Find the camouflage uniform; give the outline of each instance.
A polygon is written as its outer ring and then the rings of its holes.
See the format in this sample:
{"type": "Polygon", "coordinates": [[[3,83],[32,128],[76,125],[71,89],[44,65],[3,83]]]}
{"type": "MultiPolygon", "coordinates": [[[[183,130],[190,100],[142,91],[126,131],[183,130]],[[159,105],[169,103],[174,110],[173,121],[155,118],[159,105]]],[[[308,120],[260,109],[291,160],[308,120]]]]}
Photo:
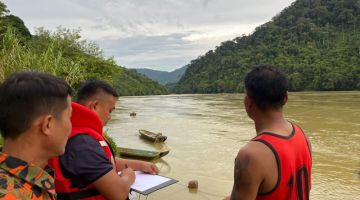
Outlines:
{"type": "Polygon", "coordinates": [[[56,197],[53,177],[48,173],[48,169],[43,169],[27,163],[26,162],[0,152],[0,199],[15,200],[19,199],[34,200],[43,200],[56,199],[56,197]]]}

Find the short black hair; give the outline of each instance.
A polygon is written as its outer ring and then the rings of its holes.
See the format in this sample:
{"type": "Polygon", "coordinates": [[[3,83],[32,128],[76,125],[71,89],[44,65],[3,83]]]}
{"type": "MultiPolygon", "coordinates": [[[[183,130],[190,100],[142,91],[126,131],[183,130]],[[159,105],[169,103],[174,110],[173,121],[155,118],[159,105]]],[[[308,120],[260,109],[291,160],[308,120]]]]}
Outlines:
{"type": "Polygon", "coordinates": [[[110,85],[104,81],[96,79],[90,79],[88,80],[82,84],[80,86],[77,93],[77,102],[80,103],[81,103],[88,100],[88,99],[93,97],[99,93],[104,92],[111,95],[115,97],[119,97],[119,96],[115,89],[110,85]]]}
{"type": "Polygon", "coordinates": [[[267,110],[271,108],[275,108],[276,109],[280,108],[285,104],[284,99],[287,93],[289,84],[286,76],[280,68],[274,66],[268,65],[261,65],[255,67],[246,75],[245,80],[245,86],[247,94],[252,98],[257,106],[262,110],[267,110]]]}
{"type": "Polygon", "coordinates": [[[8,77],[0,86],[0,130],[3,138],[10,138],[14,139],[24,132],[29,129],[34,120],[38,117],[45,114],[52,114],[56,117],[59,117],[63,111],[68,105],[67,100],[68,96],[72,94],[72,89],[66,82],[49,74],[37,72],[18,72],[20,73],[15,73],[8,77]]]}

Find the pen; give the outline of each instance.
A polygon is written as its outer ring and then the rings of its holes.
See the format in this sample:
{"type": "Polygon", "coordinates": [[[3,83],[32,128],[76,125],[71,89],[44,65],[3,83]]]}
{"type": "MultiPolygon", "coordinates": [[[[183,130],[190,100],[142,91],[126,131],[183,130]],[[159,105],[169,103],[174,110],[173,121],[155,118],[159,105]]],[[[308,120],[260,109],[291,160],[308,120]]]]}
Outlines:
{"type": "MultiPolygon", "coordinates": [[[[125,170],[126,168],[127,170],[128,166],[125,162],[125,170]]],[[[121,172],[119,175],[121,176],[121,172]]]]}
{"type": "MultiPolygon", "coordinates": [[[[129,168],[128,167],[128,166],[125,162],[125,169],[129,168]]],[[[129,192],[130,194],[133,190],[130,186],[130,190],[129,192]]]]}

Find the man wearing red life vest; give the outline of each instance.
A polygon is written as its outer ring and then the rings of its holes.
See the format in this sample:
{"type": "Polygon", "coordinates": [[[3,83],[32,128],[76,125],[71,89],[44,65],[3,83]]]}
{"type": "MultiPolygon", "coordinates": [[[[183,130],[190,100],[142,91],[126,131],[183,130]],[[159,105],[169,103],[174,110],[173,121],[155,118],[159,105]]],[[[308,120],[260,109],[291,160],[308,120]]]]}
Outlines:
{"type": "Polygon", "coordinates": [[[118,95],[112,87],[103,81],[93,79],[84,83],[80,88],[77,95],[78,98],[77,103],[72,103],[73,112],[71,121],[73,127],[66,148],[65,154],[57,158],[50,160],[49,163],[54,169],[55,173],[55,187],[59,200],[74,199],[98,200],[107,199],[126,200],[132,184],[136,178],[133,170],[138,170],[153,174],[158,174],[158,169],[154,164],[142,161],[121,159],[114,156],[110,147],[103,135],[103,127],[111,118],[111,112],[114,110],[118,95]],[[122,172],[121,177],[116,173],[120,171],[122,172]]]}
{"type": "Polygon", "coordinates": [[[284,73],[276,67],[264,65],[255,67],[245,78],[245,86],[246,92],[244,102],[245,108],[248,115],[255,123],[255,127],[257,136],[240,149],[235,160],[234,177],[234,182],[231,196],[224,199],[239,200],[308,200],[311,186],[311,172],[312,164],[310,144],[304,133],[299,126],[285,120],[283,115],[282,108],[288,100],[288,81],[284,73]]]}

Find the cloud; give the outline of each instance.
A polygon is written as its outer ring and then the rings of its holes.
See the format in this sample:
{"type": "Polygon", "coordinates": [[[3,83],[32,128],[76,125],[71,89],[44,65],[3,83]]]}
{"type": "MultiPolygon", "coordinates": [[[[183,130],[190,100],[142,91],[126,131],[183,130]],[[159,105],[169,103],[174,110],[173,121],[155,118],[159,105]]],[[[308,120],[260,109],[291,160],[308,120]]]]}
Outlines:
{"type": "Polygon", "coordinates": [[[145,37],[143,36],[111,40],[105,40],[99,41],[108,55],[119,55],[114,57],[116,61],[126,67],[133,68],[138,68],[149,67],[154,69],[170,71],[178,67],[173,66],[184,66],[191,60],[195,58],[203,51],[203,47],[183,40],[184,35],[180,34],[172,34],[174,35],[145,37]]]}
{"type": "Polygon", "coordinates": [[[225,37],[226,38],[231,39],[237,36],[239,36],[245,33],[249,33],[254,30],[254,28],[257,26],[245,24],[225,24],[217,26],[218,25],[216,25],[205,27],[198,28],[194,31],[190,33],[186,34],[186,36],[182,38],[183,40],[190,41],[209,41],[207,40],[223,41],[225,37]]]}
{"type": "Polygon", "coordinates": [[[294,0],[211,0],[188,0],[184,1],[174,0],[58,0],[34,0],[30,1],[20,0],[5,0],[4,2],[14,15],[21,17],[32,32],[34,27],[44,27],[53,31],[59,25],[70,28],[81,28],[83,38],[94,41],[99,44],[107,56],[114,56],[120,65],[135,67],[146,67],[168,69],[181,67],[200,55],[205,53],[223,41],[230,40],[238,36],[251,33],[255,27],[268,21],[285,7],[290,5],[294,0]]]}

